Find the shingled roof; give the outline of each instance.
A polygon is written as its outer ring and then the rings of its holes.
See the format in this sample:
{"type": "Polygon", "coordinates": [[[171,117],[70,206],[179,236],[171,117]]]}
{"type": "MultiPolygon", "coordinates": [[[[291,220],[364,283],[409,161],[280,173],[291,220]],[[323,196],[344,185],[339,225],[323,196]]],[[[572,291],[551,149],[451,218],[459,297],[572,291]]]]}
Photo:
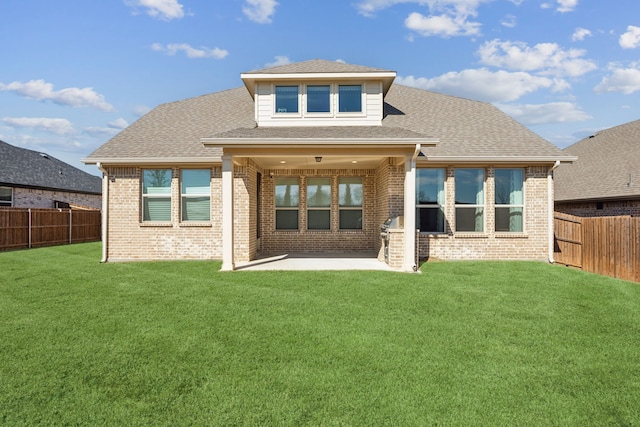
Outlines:
{"type": "Polygon", "coordinates": [[[101,194],[101,178],[87,173],[55,158],[45,153],[30,150],[13,146],[0,140],[0,185],[16,187],[37,188],[52,190],[61,190],[70,192],[90,194],[101,194]]]}
{"type": "Polygon", "coordinates": [[[570,165],[561,165],[555,172],[555,200],[560,202],[565,201],[607,200],[617,199],[624,200],[640,198],[640,119],[601,131],[566,148],[564,152],[578,157],[577,161],[570,165]]]}
{"type": "MultiPolygon", "coordinates": [[[[458,157],[499,158],[509,159],[540,158],[569,159],[568,155],[490,104],[442,94],[393,83],[385,98],[385,116],[381,126],[371,127],[370,132],[375,135],[420,135],[426,138],[438,138],[438,145],[423,150],[429,159],[458,157]]],[[[215,146],[205,147],[200,138],[212,138],[222,135],[259,136],[263,132],[256,132],[254,101],[245,87],[237,88],[158,106],[98,149],[84,160],[88,163],[116,161],[126,159],[169,159],[174,160],[199,158],[213,159],[221,157],[221,149],[215,146]]],[[[315,60],[252,72],[257,73],[294,73],[327,71],[332,72],[373,72],[386,70],[327,61],[315,60]]],[[[320,137],[336,130],[314,127],[303,127],[306,138],[320,137]]],[[[300,130],[279,129],[280,136],[291,134],[292,139],[300,130]]],[[[358,133],[366,133],[366,129],[359,129],[358,133]]]]}

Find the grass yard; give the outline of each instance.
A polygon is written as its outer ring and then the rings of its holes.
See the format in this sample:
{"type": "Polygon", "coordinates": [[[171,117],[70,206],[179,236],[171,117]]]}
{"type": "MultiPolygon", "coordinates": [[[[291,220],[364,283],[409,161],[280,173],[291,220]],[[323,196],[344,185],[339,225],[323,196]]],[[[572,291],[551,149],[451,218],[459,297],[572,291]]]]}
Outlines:
{"type": "Polygon", "coordinates": [[[100,264],[100,244],[93,243],[0,253],[0,425],[280,425],[284,426],[381,425],[417,426],[422,425],[603,425],[640,426],[640,285],[542,263],[514,262],[444,262],[424,264],[421,275],[383,272],[218,272],[219,262],[161,262],[100,264]]]}

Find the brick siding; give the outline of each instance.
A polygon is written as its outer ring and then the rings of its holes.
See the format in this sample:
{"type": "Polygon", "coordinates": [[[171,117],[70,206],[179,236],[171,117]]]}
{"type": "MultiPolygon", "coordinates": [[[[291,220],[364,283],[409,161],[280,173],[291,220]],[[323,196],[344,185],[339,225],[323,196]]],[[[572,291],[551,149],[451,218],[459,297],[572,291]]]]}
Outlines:
{"type": "MultiPolygon", "coordinates": [[[[258,253],[360,251],[381,252],[380,225],[389,217],[404,214],[404,165],[393,159],[386,159],[375,169],[359,170],[339,169],[261,170],[252,160],[244,160],[234,170],[234,256],[236,262],[250,261],[258,253]],[[306,180],[312,177],[329,177],[332,183],[331,230],[306,230],[306,180]],[[338,230],[338,177],[363,177],[363,230],[338,230]],[[276,177],[297,177],[300,185],[299,230],[289,231],[275,229],[275,181],[276,177]],[[260,204],[257,198],[258,172],[262,175],[262,187],[260,204]],[[259,213],[261,236],[257,236],[259,213]]],[[[141,218],[141,168],[109,168],[108,260],[165,259],[220,259],[222,255],[221,167],[211,167],[211,221],[207,223],[180,223],[180,168],[172,168],[172,220],[167,223],[142,223],[141,218]]],[[[451,260],[472,259],[546,259],[548,248],[548,228],[547,167],[526,167],[525,194],[525,231],[513,234],[494,232],[493,167],[485,167],[485,233],[453,233],[454,223],[447,223],[445,233],[436,235],[420,234],[418,239],[419,257],[451,260]]],[[[445,213],[449,221],[455,218],[454,195],[454,167],[448,166],[445,187],[446,196],[445,213]]],[[[398,268],[403,265],[402,255],[404,238],[402,233],[393,233],[390,249],[390,266],[398,268]]]]}
{"type": "Polygon", "coordinates": [[[555,208],[556,211],[572,215],[583,217],[617,216],[628,215],[636,217],[640,216],[640,199],[636,200],[621,201],[595,202],[571,203],[566,202],[560,203],[556,203],[555,208]]]}
{"type": "Polygon", "coordinates": [[[20,188],[13,188],[13,207],[28,208],[53,208],[56,201],[73,204],[94,209],[101,209],[101,195],[79,193],[38,189],[20,188]]]}

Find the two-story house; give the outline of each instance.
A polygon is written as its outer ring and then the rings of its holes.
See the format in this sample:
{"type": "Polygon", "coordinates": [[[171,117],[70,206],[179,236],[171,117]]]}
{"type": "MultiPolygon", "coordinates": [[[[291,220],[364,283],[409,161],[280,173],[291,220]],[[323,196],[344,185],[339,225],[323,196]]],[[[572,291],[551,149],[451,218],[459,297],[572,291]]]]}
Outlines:
{"type": "Polygon", "coordinates": [[[374,251],[394,268],[413,272],[419,258],[464,259],[546,259],[553,250],[553,168],[573,159],[490,104],[394,84],[395,71],[321,60],[314,60],[240,74],[242,87],[158,106],[91,154],[84,162],[96,164],[103,172],[104,220],[103,261],[143,259],[222,259],[222,270],[231,270],[261,253],[374,251]],[[390,218],[398,218],[382,239],[381,226],[390,218]]]}

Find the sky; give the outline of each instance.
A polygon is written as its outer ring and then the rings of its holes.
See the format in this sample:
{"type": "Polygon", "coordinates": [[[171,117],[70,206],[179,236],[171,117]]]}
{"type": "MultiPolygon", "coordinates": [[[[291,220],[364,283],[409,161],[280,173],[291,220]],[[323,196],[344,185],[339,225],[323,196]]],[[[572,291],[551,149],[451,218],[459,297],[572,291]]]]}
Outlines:
{"type": "Polygon", "coordinates": [[[98,176],[96,165],[84,165],[80,160],[153,108],[161,104],[242,86],[240,73],[288,63],[316,59],[333,60],[397,71],[396,83],[491,103],[561,149],[603,129],[640,119],[640,2],[636,0],[102,0],[1,0],[0,7],[0,141],[45,153],[98,176]]]}

